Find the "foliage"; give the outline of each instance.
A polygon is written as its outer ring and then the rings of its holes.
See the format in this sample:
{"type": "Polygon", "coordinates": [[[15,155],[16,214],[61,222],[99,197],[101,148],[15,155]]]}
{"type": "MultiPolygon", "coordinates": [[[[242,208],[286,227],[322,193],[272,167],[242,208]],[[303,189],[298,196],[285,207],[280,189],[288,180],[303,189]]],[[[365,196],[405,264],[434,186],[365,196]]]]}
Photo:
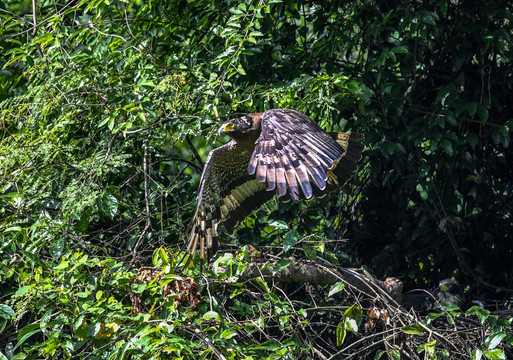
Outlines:
{"type": "MultiPolygon", "coordinates": [[[[212,147],[222,142],[215,139],[216,123],[233,114],[281,107],[302,110],[326,129],[364,132],[368,149],[357,176],[345,188],[305,204],[278,204],[275,200],[243,224],[229,242],[254,243],[283,259],[277,266],[286,266],[290,256],[351,266],[365,265],[379,277],[400,276],[407,287],[431,286],[446,277],[457,277],[469,292],[507,304],[507,293],[495,291],[513,287],[511,131],[513,124],[512,8],[508,1],[479,2],[470,0],[429,2],[389,1],[185,1],[181,0],[123,1],[0,1],[0,297],[0,351],[6,358],[69,358],[178,357],[273,358],[320,357],[338,353],[350,356],[349,343],[366,344],[362,327],[369,323],[368,302],[353,296],[343,286],[291,285],[237,282],[250,256],[245,246],[234,256],[223,254],[201,282],[196,268],[187,270],[201,283],[199,308],[188,308],[163,295],[165,286],[178,278],[173,269],[195,207],[195,195],[203,160],[212,147]],[[135,284],[136,268],[154,265],[161,268],[164,280],[135,284]],[[134,315],[131,292],[142,298],[141,313],[134,315]],[[340,301],[335,308],[328,299],[340,301]]],[[[473,308],[468,314],[478,318],[484,334],[463,356],[501,358],[509,354],[511,320],[473,308]]],[[[429,357],[444,358],[443,340],[426,337],[441,318],[421,325],[425,334],[404,333],[423,340],[418,349],[429,357]]],[[[384,338],[364,350],[368,356],[401,356],[398,350],[385,347],[389,330],[384,327],[368,339],[384,338]]],[[[447,323],[462,316],[450,313],[447,323]]],[[[410,319],[405,327],[418,324],[410,319]]]]}

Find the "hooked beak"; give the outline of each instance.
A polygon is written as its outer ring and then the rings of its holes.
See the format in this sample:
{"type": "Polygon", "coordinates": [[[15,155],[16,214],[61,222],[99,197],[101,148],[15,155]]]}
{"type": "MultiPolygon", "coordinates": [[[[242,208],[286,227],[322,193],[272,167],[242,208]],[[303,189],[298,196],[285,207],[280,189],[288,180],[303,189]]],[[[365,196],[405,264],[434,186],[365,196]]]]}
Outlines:
{"type": "Polygon", "coordinates": [[[231,132],[234,127],[234,124],[230,122],[226,123],[223,123],[218,132],[218,135],[222,135],[231,132]]]}

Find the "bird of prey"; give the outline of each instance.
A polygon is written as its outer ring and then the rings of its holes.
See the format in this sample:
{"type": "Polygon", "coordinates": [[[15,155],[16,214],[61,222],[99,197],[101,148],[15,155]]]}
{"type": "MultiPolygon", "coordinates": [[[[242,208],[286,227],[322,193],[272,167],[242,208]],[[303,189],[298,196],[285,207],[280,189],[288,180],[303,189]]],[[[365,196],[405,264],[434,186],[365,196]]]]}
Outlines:
{"type": "Polygon", "coordinates": [[[302,199],[309,199],[314,195],[322,195],[328,184],[342,185],[349,179],[355,170],[365,147],[362,143],[363,135],[357,133],[325,132],[311,119],[299,111],[288,109],[273,109],[260,113],[254,113],[227,121],[222,124],[219,133],[229,135],[232,139],[229,143],[214,149],[208,155],[200,180],[197,209],[192,221],[187,241],[187,253],[191,254],[185,266],[187,267],[199,243],[201,263],[215,254],[218,246],[218,224],[222,224],[228,233],[232,234],[238,224],[268,201],[276,194],[282,199],[296,202],[302,199]]]}
{"type": "Polygon", "coordinates": [[[413,290],[403,294],[403,306],[408,309],[412,309],[416,312],[420,313],[424,313],[434,308],[437,303],[441,306],[445,303],[452,303],[460,308],[464,305],[464,300],[463,293],[460,283],[453,279],[442,279],[437,286],[431,293],[425,290],[413,290]]]}
{"type": "Polygon", "coordinates": [[[445,279],[440,281],[438,287],[434,290],[434,294],[437,300],[441,303],[452,303],[460,308],[464,305],[464,301],[463,292],[462,288],[458,281],[451,279],[445,279]]]}

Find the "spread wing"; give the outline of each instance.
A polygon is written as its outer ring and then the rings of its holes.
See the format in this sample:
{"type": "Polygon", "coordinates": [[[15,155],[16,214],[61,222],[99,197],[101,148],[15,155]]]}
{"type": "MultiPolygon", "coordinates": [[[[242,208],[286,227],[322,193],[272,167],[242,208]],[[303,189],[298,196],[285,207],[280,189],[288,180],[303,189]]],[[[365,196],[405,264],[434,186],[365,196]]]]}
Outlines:
{"type": "Polygon", "coordinates": [[[191,224],[192,228],[187,241],[187,252],[193,255],[199,244],[201,261],[205,258],[210,259],[217,251],[218,243],[217,226],[221,222],[227,231],[232,234],[237,224],[263,205],[267,201],[271,199],[274,194],[265,190],[265,184],[257,181],[254,176],[250,176],[247,171],[247,165],[251,156],[251,152],[238,149],[234,141],[211,151],[205,163],[203,172],[201,177],[197,209],[191,224]]]}
{"type": "Polygon", "coordinates": [[[264,112],[261,125],[261,134],[257,141],[254,151],[248,166],[248,174],[255,174],[258,182],[267,184],[266,189],[270,191],[276,189],[280,197],[285,196],[289,188],[288,195],[295,202],[302,198],[310,199],[316,190],[313,184],[320,190],[325,190],[328,178],[337,184],[344,184],[356,169],[356,163],[361,157],[364,146],[360,142],[363,138],[362,134],[328,133],[322,130],[315,122],[305,115],[295,110],[281,109],[275,109],[264,112]]]}

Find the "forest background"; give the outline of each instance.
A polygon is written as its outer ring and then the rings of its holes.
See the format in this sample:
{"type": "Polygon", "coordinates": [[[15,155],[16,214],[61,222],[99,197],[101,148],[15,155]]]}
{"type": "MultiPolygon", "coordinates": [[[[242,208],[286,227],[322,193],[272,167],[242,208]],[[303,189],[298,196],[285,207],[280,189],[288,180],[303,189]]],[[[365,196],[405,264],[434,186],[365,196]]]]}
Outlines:
{"type": "Polygon", "coordinates": [[[3,0],[0,9],[0,359],[71,358],[98,359],[145,358],[333,358],[366,357],[501,358],[512,356],[513,222],[513,152],[510,143],[513,124],[513,15],[510,1],[317,1],[261,0],[229,1],[3,0]],[[324,198],[298,204],[271,202],[241,225],[234,236],[221,235],[227,243],[216,262],[201,277],[196,261],[187,272],[201,287],[184,303],[169,289],[184,280],[174,270],[195,207],[199,176],[208,151],[229,139],[216,137],[219,123],[238,114],[273,108],[292,108],[304,112],[326,130],[363,132],[367,148],[356,176],[345,187],[324,198]],[[382,299],[369,299],[351,292],[345,285],[291,284],[239,280],[250,259],[247,244],[254,244],[283,268],[294,258],[350,268],[363,267],[379,280],[391,276],[401,279],[405,289],[432,289],[445,277],[460,281],[466,297],[484,300],[485,308],[445,309],[424,318],[408,317],[382,299]],[[391,319],[372,319],[371,308],[386,309],[391,319]],[[464,345],[455,348],[446,340],[457,335],[464,345]],[[159,269],[142,279],[140,267],[159,269]]]}

